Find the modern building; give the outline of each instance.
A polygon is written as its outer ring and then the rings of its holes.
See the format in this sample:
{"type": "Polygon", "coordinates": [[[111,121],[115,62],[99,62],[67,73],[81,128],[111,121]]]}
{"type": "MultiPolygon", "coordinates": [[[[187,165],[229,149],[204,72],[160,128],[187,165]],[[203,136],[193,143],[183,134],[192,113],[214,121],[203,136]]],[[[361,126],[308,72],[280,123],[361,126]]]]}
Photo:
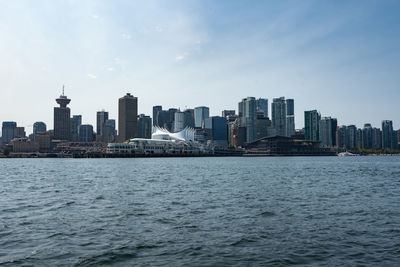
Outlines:
{"type": "Polygon", "coordinates": [[[174,128],[173,132],[178,132],[182,131],[185,127],[185,116],[184,112],[178,111],[174,113],[174,128]]]}
{"type": "Polygon", "coordinates": [[[366,123],[363,128],[362,131],[362,138],[361,145],[362,143],[362,148],[367,149],[372,149],[373,145],[372,127],[370,123],[366,123]]]}
{"type": "Polygon", "coordinates": [[[150,139],[152,134],[152,121],[150,117],[143,114],[140,114],[138,117],[138,138],[150,139]]]}
{"type": "Polygon", "coordinates": [[[310,111],[305,111],[305,140],[314,141],[318,141],[319,139],[319,122],[321,117],[317,110],[312,110],[310,111]]]}
{"type": "Polygon", "coordinates": [[[193,128],[195,127],[194,114],[194,109],[187,109],[183,111],[184,113],[184,123],[185,127],[189,127],[193,128]]]}
{"type": "Polygon", "coordinates": [[[385,149],[393,149],[393,125],[391,120],[385,120],[383,121],[382,122],[382,148],[385,149]]]}
{"type": "Polygon", "coordinates": [[[67,106],[70,102],[71,100],[67,98],[68,97],[64,95],[64,91],[63,89],[63,93],[58,99],[57,97],[56,102],[61,106],[57,107],[54,107],[54,139],[59,140],[71,140],[70,114],[70,110],[67,106]]]}
{"type": "Polygon", "coordinates": [[[229,143],[235,147],[243,147],[246,142],[246,128],[241,126],[240,120],[238,117],[233,123],[230,128],[230,141],[229,143]]]}
{"type": "Polygon", "coordinates": [[[336,131],[336,137],[337,147],[341,149],[345,149],[348,148],[348,138],[347,134],[348,132],[347,127],[343,125],[343,126],[338,127],[336,131]]]}
{"type": "Polygon", "coordinates": [[[70,117],[70,122],[71,140],[73,141],[77,141],[79,140],[78,135],[78,131],[79,127],[82,123],[82,115],[73,115],[71,119],[70,117]]]}
{"type": "Polygon", "coordinates": [[[80,125],[78,129],[78,136],[79,142],[92,142],[93,140],[93,126],[88,124],[83,124],[85,125],[80,125]]]}
{"type": "Polygon", "coordinates": [[[129,93],[128,92],[125,96],[119,99],[119,107],[118,130],[118,135],[119,133],[118,139],[121,143],[132,138],[137,137],[138,129],[137,121],[138,109],[138,99],[129,93]]]}
{"type": "Polygon", "coordinates": [[[103,134],[103,130],[105,123],[108,119],[109,117],[109,113],[103,110],[102,111],[98,111],[97,114],[96,118],[97,118],[96,130],[96,134],[99,136],[102,136],[103,134]]]}
{"type": "Polygon", "coordinates": [[[46,124],[43,122],[35,122],[33,125],[33,133],[34,135],[38,133],[45,133],[47,130],[46,124]]]}
{"type": "Polygon", "coordinates": [[[258,139],[269,136],[268,135],[268,128],[271,127],[272,124],[271,119],[270,121],[268,117],[265,117],[265,114],[262,113],[257,115],[256,123],[256,127],[257,135],[256,139],[258,139]]]}
{"type": "Polygon", "coordinates": [[[257,114],[256,109],[257,111],[256,100],[254,97],[248,97],[243,99],[242,100],[238,105],[239,107],[239,114],[241,126],[246,128],[246,142],[251,142],[257,139],[257,130],[256,126],[257,114]]]}
{"type": "Polygon", "coordinates": [[[286,136],[290,137],[294,135],[295,133],[295,123],[294,104],[294,100],[292,99],[286,99],[286,136]]]}
{"type": "Polygon", "coordinates": [[[347,128],[347,137],[348,139],[346,148],[351,149],[357,148],[357,127],[354,125],[348,125],[347,128]]]}
{"type": "Polygon", "coordinates": [[[266,118],[268,118],[268,99],[260,98],[256,100],[256,107],[257,105],[256,111],[258,112],[262,112],[263,116],[266,118]]]}
{"type": "Polygon", "coordinates": [[[2,140],[3,144],[9,144],[11,140],[15,138],[17,123],[12,121],[6,121],[2,123],[2,140]]]}
{"type": "Polygon", "coordinates": [[[159,126],[158,119],[158,114],[161,110],[162,112],[162,106],[160,105],[156,105],[158,106],[153,106],[153,124],[151,125],[156,126],[157,126],[164,127],[160,125],[159,126]]]}
{"type": "Polygon", "coordinates": [[[335,120],[330,117],[322,117],[322,118],[319,122],[319,139],[321,147],[333,147],[334,143],[333,139],[335,138],[336,140],[336,131],[335,120]],[[333,129],[335,129],[335,137],[333,137],[333,129]]]}
{"type": "Polygon", "coordinates": [[[11,143],[13,146],[13,152],[16,153],[26,153],[39,152],[39,142],[30,140],[31,139],[25,138],[14,138],[11,142],[11,143]]]}
{"type": "Polygon", "coordinates": [[[177,132],[174,130],[175,118],[175,113],[179,111],[179,110],[175,108],[171,108],[167,111],[168,113],[167,120],[165,124],[165,127],[168,131],[173,132],[177,132]]]}
{"type": "Polygon", "coordinates": [[[197,128],[202,128],[203,126],[204,120],[207,118],[209,118],[209,108],[204,106],[199,106],[201,107],[195,107],[194,112],[194,126],[197,128]]]}
{"type": "Polygon", "coordinates": [[[379,128],[375,128],[375,126],[372,130],[372,148],[375,149],[382,149],[382,132],[379,128]]]}
{"type": "Polygon", "coordinates": [[[213,143],[219,146],[224,146],[225,148],[228,144],[227,135],[227,122],[226,118],[217,116],[213,116],[213,117],[206,118],[204,121],[204,127],[207,132],[209,140],[212,140],[213,143]]]}
{"type": "Polygon", "coordinates": [[[223,110],[222,113],[222,117],[228,118],[226,117],[230,116],[234,116],[236,115],[235,110],[223,110]]]}
{"type": "Polygon", "coordinates": [[[272,104],[272,126],[276,128],[277,134],[277,135],[282,136],[287,136],[286,131],[286,104],[284,96],[279,98],[274,98],[272,104]]]}
{"type": "Polygon", "coordinates": [[[101,137],[100,141],[106,143],[108,143],[115,142],[117,139],[116,124],[114,119],[110,119],[106,121],[103,130],[103,134],[101,137]]]}
{"type": "Polygon", "coordinates": [[[25,128],[23,127],[16,127],[15,138],[25,138],[26,136],[25,128]]]}

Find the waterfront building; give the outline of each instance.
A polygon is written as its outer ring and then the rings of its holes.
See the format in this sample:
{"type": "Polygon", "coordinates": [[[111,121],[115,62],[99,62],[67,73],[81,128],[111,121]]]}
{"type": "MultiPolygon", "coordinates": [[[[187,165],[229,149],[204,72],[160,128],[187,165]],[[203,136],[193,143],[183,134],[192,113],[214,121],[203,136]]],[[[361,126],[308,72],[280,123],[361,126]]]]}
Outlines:
{"type": "Polygon", "coordinates": [[[185,127],[189,127],[193,128],[195,127],[194,114],[194,109],[187,109],[183,111],[184,115],[184,125],[185,127]]]}
{"type": "Polygon", "coordinates": [[[138,104],[138,99],[129,93],[128,92],[125,96],[119,99],[118,132],[119,136],[118,137],[119,142],[123,142],[129,139],[137,137],[137,133],[138,131],[137,126],[138,104]]]}
{"type": "Polygon", "coordinates": [[[209,118],[209,108],[204,106],[199,106],[201,107],[195,107],[194,112],[194,126],[197,128],[202,128],[204,123],[204,120],[207,118],[209,118]]]}
{"type": "Polygon", "coordinates": [[[268,129],[272,124],[271,119],[270,121],[268,117],[265,117],[263,113],[257,115],[256,123],[256,127],[257,135],[256,139],[260,139],[260,138],[268,136],[268,129]]]}
{"type": "Polygon", "coordinates": [[[228,118],[226,117],[230,116],[236,116],[235,110],[223,110],[222,113],[222,117],[228,118]]]}
{"type": "Polygon", "coordinates": [[[284,96],[279,98],[274,98],[272,104],[272,126],[276,128],[277,134],[277,135],[282,136],[287,136],[286,129],[286,104],[284,96]]]}
{"type": "Polygon", "coordinates": [[[26,136],[25,128],[23,127],[16,127],[15,136],[15,138],[25,138],[26,136]]]}
{"type": "Polygon", "coordinates": [[[16,153],[26,153],[39,152],[39,142],[30,140],[31,139],[25,138],[14,138],[12,141],[11,139],[11,143],[13,147],[13,152],[16,153]]]}
{"type": "Polygon", "coordinates": [[[382,122],[382,148],[385,149],[393,149],[394,145],[393,147],[393,125],[391,120],[385,120],[383,121],[382,122]]]}
{"type": "Polygon", "coordinates": [[[54,107],[54,138],[58,140],[70,140],[71,138],[70,117],[70,110],[67,106],[70,102],[71,100],[67,98],[68,97],[64,95],[64,90],[63,88],[63,93],[60,97],[56,99],[56,101],[59,105],[59,107],[54,107]]]}
{"type": "Polygon", "coordinates": [[[305,140],[316,141],[320,140],[319,139],[319,122],[321,117],[317,110],[313,110],[309,111],[305,111],[305,140]]]}
{"type": "Polygon", "coordinates": [[[337,123],[337,119],[335,118],[331,118],[332,130],[331,134],[332,138],[332,147],[336,147],[337,145],[336,137],[337,123]]]}
{"type": "Polygon", "coordinates": [[[161,140],[173,140],[180,141],[191,142],[195,141],[196,130],[192,128],[186,128],[179,132],[177,132],[173,133],[168,131],[169,130],[157,126],[153,128],[152,139],[161,140]]]}
{"type": "Polygon", "coordinates": [[[321,142],[321,146],[324,147],[332,147],[334,146],[333,137],[333,127],[335,130],[335,140],[336,138],[336,133],[335,120],[330,117],[322,117],[320,121],[319,122],[319,141],[321,142]]]}
{"type": "Polygon", "coordinates": [[[246,127],[241,126],[240,117],[233,122],[233,123],[230,130],[231,131],[230,136],[230,144],[231,144],[235,147],[243,147],[246,141],[246,127]]]}
{"type": "Polygon", "coordinates": [[[51,144],[51,138],[50,133],[46,132],[39,132],[35,134],[34,135],[34,140],[39,143],[39,152],[50,152],[51,144]]]}
{"type": "Polygon", "coordinates": [[[182,131],[185,127],[185,116],[184,112],[178,111],[174,113],[174,126],[173,131],[176,132],[182,131]]]}
{"type": "Polygon", "coordinates": [[[372,134],[372,127],[370,123],[366,123],[363,128],[362,131],[362,138],[361,145],[362,143],[362,148],[367,149],[372,149],[372,143],[373,139],[372,134]]]}
{"type": "Polygon", "coordinates": [[[290,137],[294,135],[295,133],[295,123],[294,104],[294,100],[292,99],[286,99],[286,136],[290,137]]]}
{"type": "Polygon", "coordinates": [[[92,142],[93,140],[93,126],[88,124],[82,124],[84,125],[80,125],[78,129],[78,138],[79,142],[92,142]]]}
{"type": "Polygon", "coordinates": [[[350,125],[348,126],[347,127],[347,133],[348,141],[347,148],[352,149],[357,148],[357,127],[354,125],[350,125]]]}
{"type": "Polygon", "coordinates": [[[98,111],[96,115],[97,120],[95,121],[97,122],[96,127],[96,133],[98,136],[102,136],[103,134],[103,130],[105,123],[108,119],[109,117],[109,113],[103,110],[102,111],[98,111]]]}
{"type": "Polygon", "coordinates": [[[47,128],[46,130],[46,124],[43,122],[35,122],[33,125],[33,133],[34,135],[38,133],[42,133],[46,132],[47,128]]]}
{"type": "Polygon", "coordinates": [[[256,118],[257,120],[256,103],[256,99],[253,97],[249,97],[242,99],[242,100],[239,104],[239,114],[241,125],[241,126],[246,128],[246,142],[251,142],[257,139],[256,118]]]}
{"type": "Polygon", "coordinates": [[[171,108],[168,110],[168,114],[167,123],[166,121],[165,127],[168,131],[172,132],[176,132],[174,128],[175,122],[175,113],[179,111],[179,110],[175,108],[171,108]]]}
{"type": "Polygon", "coordinates": [[[140,114],[138,117],[138,138],[145,138],[149,139],[151,138],[152,130],[152,121],[150,117],[143,114],[140,114]]]}
{"type": "Polygon", "coordinates": [[[362,129],[359,129],[358,127],[356,136],[357,138],[356,137],[357,143],[357,148],[360,149],[361,149],[363,144],[362,143],[362,138],[363,140],[362,133],[362,129]]]}
{"type": "Polygon", "coordinates": [[[17,123],[12,121],[4,121],[2,124],[2,140],[3,144],[9,144],[10,141],[15,138],[17,123]]]}
{"type": "Polygon", "coordinates": [[[100,141],[106,143],[114,142],[117,140],[116,123],[114,119],[108,119],[105,123],[103,130],[103,134],[100,141]]]}
{"type": "Polygon", "coordinates": [[[374,128],[376,127],[372,128],[372,148],[375,149],[382,149],[382,131],[378,128],[374,128]]]}
{"type": "Polygon", "coordinates": [[[341,149],[345,149],[348,148],[348,138],[347,134],[348,132],[347,127],[343,125],[337,128],[336,133],[337,147],[341,149]]]}
{"type": "Polygon", "coordinates": [[[169,112],[165,110],[162,110],[157,112],[157,118],[156,125],[153,125],[163,128],[167,128],[167,126],[169,119],[169,112]]]}
{"type": "Polygon", "coordinates": [[[217,116],[212,116],[214,117],[206,118],[204,121],[204,127],[207,132],[209,140],[212,140],[213,143],[219,146],[226,146],[228,145],[227,138],[227,122],[226,118],[217,116]]]}
{"type": "Polygon", "coordinates": [[[70,117],[70,122],[71,140],[74,141],[78,141],[78,131],[79,127],[82,123],[82,115],[73,115],[71,119],[70,117]]]}
{"type": "Polygon", "coordinates": [[[258,112],[262,112],[263,116],[266,118],[268,118],[268,99],[264,98],[260,98],[256,100],[256,107],[257,105],[256,111],[258,112]]]}
{"type": "Polygon", "coordinates": [[[153,126],[157,126],[164,127],[164,126],[159,124],[158,121],[158,114],[161,110],[162,112],[162,106],[160,105],[156,105],[158,106],[153,106],[153,126]]]}

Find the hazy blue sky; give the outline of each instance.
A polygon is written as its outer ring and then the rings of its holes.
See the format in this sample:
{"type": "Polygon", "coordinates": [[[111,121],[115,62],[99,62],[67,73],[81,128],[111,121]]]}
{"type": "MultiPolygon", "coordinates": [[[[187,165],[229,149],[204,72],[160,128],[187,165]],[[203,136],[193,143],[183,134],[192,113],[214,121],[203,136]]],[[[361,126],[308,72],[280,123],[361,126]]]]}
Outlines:
{"type": "Polygon", "coordinates": [[[283,96],[295,99],[296,129],[304,126],[304,110],[317,109],[324,116],[338,117],[338,124],[355,124],[360,128],[366,121],[380,127],[382,119],[392,119],[396,128],[400,127],[399,107],[400,91],[400,1],[227,1],[171,1],[82,1],[24,1],[0,0],[0,121],[13,120],[30,131],[34,121],[45,121],[49,128],[53,128],[53,108],[64,84],[67,96],[72,99],[70,106],[72,114],[82,114],[84,123],[95,124],[96,111],[104,109],[110,112],[110,117],[117,119],[117,100],[127,92],[139,97],[139,113],[151,114],[152,106],[191,108],[202,105],[210,106],[211,115],[220,115],[222,109],[237,109],[237,103],[245,96],[272,98],[283,96]]]}

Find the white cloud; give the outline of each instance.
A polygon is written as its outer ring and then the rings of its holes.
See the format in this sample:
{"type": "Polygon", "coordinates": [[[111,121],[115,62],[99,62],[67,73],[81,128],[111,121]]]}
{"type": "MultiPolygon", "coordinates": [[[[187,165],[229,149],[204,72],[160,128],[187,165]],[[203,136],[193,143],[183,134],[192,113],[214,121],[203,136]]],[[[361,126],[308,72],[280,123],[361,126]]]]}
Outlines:
{"type": "Polygon", "coordinates": [[[88,74],[88,77],[91,79],[95,79],[98,77],[96,75],[92,74],[88,74]]]}
{"type": "Polygon", "coordinates": [[[93,19],[97,19],[100,17],[96,14],[91,14],[91,16],[93,19]]]}
{"type": "Polygon", "coordinates": [[[122,37],[124,40],[128,40],[132,39],[132,36],[130,34],[124,33],[123,32],[122,37]]]}
{"type": "Polygon", "coordinates": [[[188,53],[186,52],[180,55],[178,55],[175,57],[176,61],[180,61],[185,59],[188,55],[188,53]]]}
{"type": "Polygon", "coordinates": [[[111,72],[115,70],[114,69],[113,67],[109,67],[107,68],[106,69],[106,70],[111,72]]]}

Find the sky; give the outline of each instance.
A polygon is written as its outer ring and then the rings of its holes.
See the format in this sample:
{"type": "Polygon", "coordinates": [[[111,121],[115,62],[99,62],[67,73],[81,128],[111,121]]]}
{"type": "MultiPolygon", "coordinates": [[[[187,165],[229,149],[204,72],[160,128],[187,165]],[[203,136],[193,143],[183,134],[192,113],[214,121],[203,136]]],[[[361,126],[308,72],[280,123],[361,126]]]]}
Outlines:
{"type": "Polygon", "coordinates": [[[393,120],[394,128],[400,129],[400,0],[357,1],[299,1],[271,0],[267,1],[181,0],[140,1],[122,0],[105,1],[0,0],[0,121],[16,121],[19,126],[25,126],[28,134],[32,132],[32,123],[43,120],[51,130],[53,126],[53,108],[65,84],[65,93],[70,99],[71,115],[80,114],[84,124],[96,124],[96,111],[104,109],[109,112],[110,118],[118,119],[118,99],[128,92],[138,97],[139,113],[151,114],[153,105],[162,105],[165,110],[172,107],[183,109],[204,105],[210,107],[210,115],[220,115],[223,109],[236,109],[241,99],[250,96],[272,99],[284,96],[295,100],[296,129],[304,127],[304,110],[317,109],[324,116],[336,117],[339,125],[355,124],[361,128],[366,122],[380,128],[382,120],[393,120]]]}

